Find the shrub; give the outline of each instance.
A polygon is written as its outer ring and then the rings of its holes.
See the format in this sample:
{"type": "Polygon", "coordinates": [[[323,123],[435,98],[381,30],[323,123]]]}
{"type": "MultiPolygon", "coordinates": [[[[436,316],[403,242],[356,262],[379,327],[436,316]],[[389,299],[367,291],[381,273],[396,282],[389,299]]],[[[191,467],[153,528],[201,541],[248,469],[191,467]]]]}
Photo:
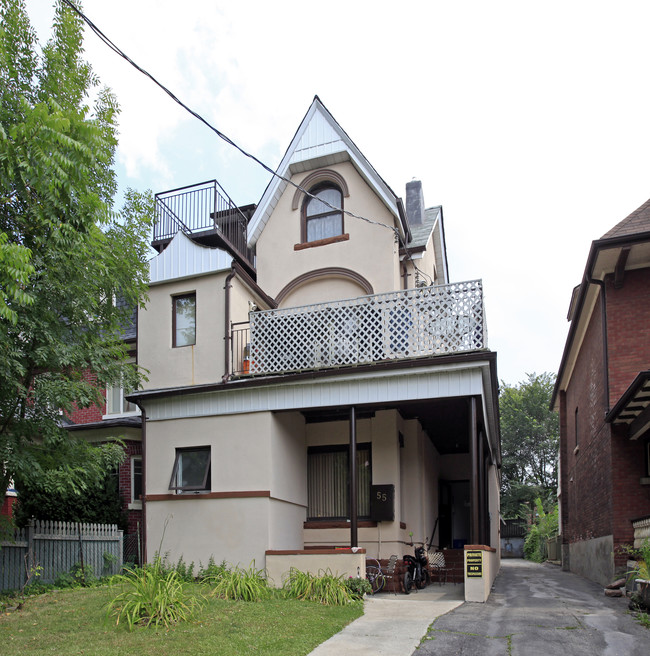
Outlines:
{"type": "Polygon", "coordinates": [[[57,588],[86,587],[94,586],[97,582],[92,565],[87,564],[83,566],[77,561],[68,572],[61,573],[55,578],[54,585],[57,588]]]}
{"type": "Polygon", "coordinates": [[[248,601],[260,601],[269,597],[271,592],[263,570],[256,570],[254,560],[247,570],[237,567],[229,569],[222,564],[213,575],[205,576],[204,581],[209,584],[213,585],[212,595],[225,599],[248,601]]]}
{"type": "Polygon", "coordinates": [[[355,600],[359,600],[363,598],[364,594],[372,594],[372,588],[368,579],[364,578],[356,578],[350,577],[344,582],[350,593],[351,598],[355,600]]]}
{"type": "Polygon", "coordinates": [[[197,578],[199,582],[203,582],[216,581],[216,579],[222,576],[228,569],[227,562],[223,559],[220,565],[216,564],[213,556],[211,556],[206,567],[200,564],[200,566],[197,578]]]}
{"type": "Polygon", "coordinates": [[[545,512],[541,499],[535,499],[536,511],[533,522],[529,527],[527,536],[524,543],[524,555],[526,559],[532,560],[538,562],[543,562],[547,557],[547,545],[546,541],[558,533],[558,507],[556,504],[551,511],[545,512]]]}
{"type": "Polygon", "coordinates": [[[192,619],[202,607],[202,601],[187,593],[176,571],[164,571],[159,561],[152,566],[134,569],[128,569],[126,574],[114,578],[114,582],[122,584],[122,591],[110,601],[107,607],[107,616],[115,617],[117,626],[122,621],[126,622],[131,631],[135,625],[168,627],[173,624],[192,619]]]}
{"type": "Polygon", "coordinates": [[[355,599],[342,576],[336,576],[328,569],[324,573],[321,569],[317,575],[291,568],[283,587],[285,594],[289,597],[317,602],[326,605],[345,605],[355,599]]]}

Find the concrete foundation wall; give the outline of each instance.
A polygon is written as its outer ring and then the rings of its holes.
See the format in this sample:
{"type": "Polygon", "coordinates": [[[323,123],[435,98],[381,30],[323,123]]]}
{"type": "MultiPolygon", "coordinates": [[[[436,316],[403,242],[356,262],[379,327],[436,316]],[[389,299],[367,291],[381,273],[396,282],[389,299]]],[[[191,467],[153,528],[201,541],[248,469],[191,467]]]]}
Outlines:
{"type": "Polygon", "coordinates": [[[581,541],[569,544],[569,567],[571,571],[583,577],[596,582],[604,586],[612,582],[615,576],[614,565],[614,554],[613,535],[581,541]]]}

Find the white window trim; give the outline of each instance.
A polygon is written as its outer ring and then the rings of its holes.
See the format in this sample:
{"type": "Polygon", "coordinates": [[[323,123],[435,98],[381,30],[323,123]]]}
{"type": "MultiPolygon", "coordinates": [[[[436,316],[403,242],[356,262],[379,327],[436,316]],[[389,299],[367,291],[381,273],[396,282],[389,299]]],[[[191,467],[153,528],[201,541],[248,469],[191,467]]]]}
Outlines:
{"type": "MultiPolygon", "coordinates": [[[[102,420],[111,419],[116,419],[137,416],[140,414],[140,410],[136,407],[132,411],[116,413],[108,413],[109,403],[109,393],[117,386],[113,386],[105,389],[105,407],[106,411],[102,416],[102,420]]],[[[124,388],[120,386],[120,407],[123,407],[124,403],[124,397],[125,395],[124,388]]],[[[129,358],[128,364],[135,364],[135,358],[129,358]]]]}

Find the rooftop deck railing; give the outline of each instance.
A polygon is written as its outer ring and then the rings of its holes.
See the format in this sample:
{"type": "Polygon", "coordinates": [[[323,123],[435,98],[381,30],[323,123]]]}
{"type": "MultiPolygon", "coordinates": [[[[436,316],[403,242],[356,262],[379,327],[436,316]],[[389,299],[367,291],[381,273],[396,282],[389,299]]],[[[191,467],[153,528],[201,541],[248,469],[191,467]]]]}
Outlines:
{"type": "Polygon", "coordinates": [[[233,328],[233,372],[241,374],[266,375],[359,365],[401,359],[471,351],[487,348],[487,337],[481,280],[405,290],[313,305],[255,312],[250,314],[250,333],[241,323],[233,328]]]}
{"type": "Polygon", "coordinates": [[[254,255],[247,245],[247,219],[215,179],[214,180],[155,194],[155,220],[153,236],[154,242],[170,239],[180,230],[189,235],[206,234],[211,232],[220,235],[225,241],[225,245],[230,247],[249,262],[254,264],[254,255]]]}

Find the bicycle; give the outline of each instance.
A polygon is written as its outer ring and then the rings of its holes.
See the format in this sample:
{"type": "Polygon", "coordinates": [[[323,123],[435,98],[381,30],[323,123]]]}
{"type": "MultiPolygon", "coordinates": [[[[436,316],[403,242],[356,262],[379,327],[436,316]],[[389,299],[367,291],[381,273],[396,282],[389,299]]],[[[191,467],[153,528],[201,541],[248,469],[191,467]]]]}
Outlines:
{"type": "Polygon", "coordinates": [[[371,586],[371,593],[374,594],[379,592],[385,587],[385,578],[380,562],[374,559],[366,559],[366,577],[371,586]]]}

